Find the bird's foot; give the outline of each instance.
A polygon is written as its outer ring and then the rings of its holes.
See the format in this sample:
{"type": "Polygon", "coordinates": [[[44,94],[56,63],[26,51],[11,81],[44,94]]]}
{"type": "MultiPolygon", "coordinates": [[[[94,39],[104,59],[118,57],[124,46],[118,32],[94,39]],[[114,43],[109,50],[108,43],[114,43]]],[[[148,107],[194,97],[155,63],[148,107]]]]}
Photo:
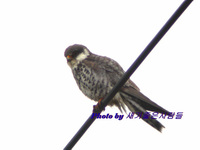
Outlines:
{"type": "Polygon", "coordinates": [[[103,110],[104,110],[106,109],[102,106],[102,102],[100,102],[104,99],[102,97],[95,106],[94,104],[93,107],[93,113],[99,113],[103,110]]]}

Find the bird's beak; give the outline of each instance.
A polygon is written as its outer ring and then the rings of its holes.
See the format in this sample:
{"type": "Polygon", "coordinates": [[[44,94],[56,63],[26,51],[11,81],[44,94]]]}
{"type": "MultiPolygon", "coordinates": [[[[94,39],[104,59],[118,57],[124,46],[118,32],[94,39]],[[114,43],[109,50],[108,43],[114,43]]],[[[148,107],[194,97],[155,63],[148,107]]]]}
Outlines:
{"type": "Polygon", "coordinates": [[[72,59],[72,56],[71,55],[67,55],[67,60],[69,63],[72,59]]]}

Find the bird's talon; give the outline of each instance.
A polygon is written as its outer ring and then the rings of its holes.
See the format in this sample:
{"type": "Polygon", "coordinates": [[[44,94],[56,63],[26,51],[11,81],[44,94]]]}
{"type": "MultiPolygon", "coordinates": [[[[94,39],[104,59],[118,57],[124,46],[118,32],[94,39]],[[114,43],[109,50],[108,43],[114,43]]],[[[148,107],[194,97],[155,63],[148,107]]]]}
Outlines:
{"type": "Polygon", "coordinates": [[[99,113],[101,111],[106,109],[102,106],[102,101],[101,103],[102,99],[100,99],[96,105],[93,105],[93,113],[99,113]]]}

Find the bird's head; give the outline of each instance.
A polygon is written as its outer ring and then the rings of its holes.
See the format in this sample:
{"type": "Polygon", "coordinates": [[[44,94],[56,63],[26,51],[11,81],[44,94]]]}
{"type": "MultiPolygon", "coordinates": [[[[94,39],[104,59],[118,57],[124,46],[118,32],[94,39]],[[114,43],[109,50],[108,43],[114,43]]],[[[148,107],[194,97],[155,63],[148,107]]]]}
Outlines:
{"type": "Polygon", "coordinates": [[[72,68],[72,67],[76,65],[80,62],[88,57],[91,53],[88,49],[88,48],[82,45],[77,44],[73,44],[75,45],[72,45],[67,48],[66,49],[64,55],[66,57],[68,65],[72,68]]]}

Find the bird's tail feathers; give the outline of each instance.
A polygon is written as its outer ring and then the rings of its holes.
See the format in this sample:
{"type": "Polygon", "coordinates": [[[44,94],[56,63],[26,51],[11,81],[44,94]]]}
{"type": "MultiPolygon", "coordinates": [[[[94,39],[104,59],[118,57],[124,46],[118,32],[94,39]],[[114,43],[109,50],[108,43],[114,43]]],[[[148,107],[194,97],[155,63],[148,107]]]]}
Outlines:
{"type": "Polygon", "coordinates": [[[168,111],[160,106],[154,102],[152,101],[147,97],[139,91],[138,91],[131,87],[124,87],[123,89],[122,87],[121,94],[122,94],[126,96],[127,98],[127,95],[130,99],[130,101],[134,101],[135,102],[141,106],[146,110],[152,111],[165,114],[169,116],[173,115],[168,111]]]}
{"type": "Polygon", "coordinates": [[[165,128],[160,122],[155,119],[151,119],[154,118],[149,114],[147,112],[144,108],[137,103],[131,99],[127,98],[127,95],[126,98],[125,98],[122,93],[121,96],[124,102],[131,112],[139,113],[137,114],[141,116],[139,117],[144,120],[147,123],[157,130],[161,132],[163,128],[165,128]]]}

